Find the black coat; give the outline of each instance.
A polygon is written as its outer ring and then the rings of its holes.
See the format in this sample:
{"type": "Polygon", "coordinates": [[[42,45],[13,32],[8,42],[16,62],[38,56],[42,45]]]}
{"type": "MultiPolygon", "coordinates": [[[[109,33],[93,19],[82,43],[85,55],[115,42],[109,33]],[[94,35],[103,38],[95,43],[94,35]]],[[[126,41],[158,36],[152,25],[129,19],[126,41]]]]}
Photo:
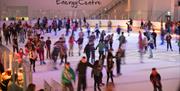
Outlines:
{"type": "Polygon", "coordinates": [[[84,49],[84,53],[89,54],[90,54],[91,50],[90,51],[91,46],[88,44],[87,44],[84,49]]]}
{"type": "Polygon", "coordinates": [[[161,77],[159,73],[158,73],[155,75],[151,74],[150,77],[150,79],[153,84],[157,86],[158,85],[162,86],[161,85],[161,77]]]}
{"type": "Polygon", "coordinates": [[[93,65],[88,62],[84,63],[83,63],[81,60],[78,64],[76,71],[77,73],[78,71],[78,75],[81,76],[86,76],[87,67],[89,66],[89,67],[93,68],[93,65]]]}

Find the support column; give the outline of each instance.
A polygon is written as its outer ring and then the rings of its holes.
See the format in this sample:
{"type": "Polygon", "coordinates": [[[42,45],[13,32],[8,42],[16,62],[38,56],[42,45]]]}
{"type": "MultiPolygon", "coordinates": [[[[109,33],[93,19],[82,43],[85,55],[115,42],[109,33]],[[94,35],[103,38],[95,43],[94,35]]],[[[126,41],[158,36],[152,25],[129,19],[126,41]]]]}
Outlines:
{"type": "Polygon", "coordinates": [[[154,6],[153,3],[154,5],[154,0],[148,0],[148,13],[147,11],[148,15],[147,18],[148,20],[152,20],[153,19],[153,15],[152,17],[153,13],[152,15],[153,12],[153,8],[154,6]]]}
{"type": "MultiPolygon", "coordinates": [[[[174,17],[173,18],[174,21],[178,21],[180,18],[179,19],[180,13],[179,15],[180,11],[179,13],[180,6],[178,6],[178,0],[176,0],[174,1],[174,5],[173,12],[172,13],[174,17]]],[[[172,4],[171,3],[171,5],[172,5],[172,4]]]]}
{"type": "Polygon", "coordinates": [[[131,0],[128,0],[127,11],[128,15],[128,19],[130,17],[131,5],[131,0]]]}

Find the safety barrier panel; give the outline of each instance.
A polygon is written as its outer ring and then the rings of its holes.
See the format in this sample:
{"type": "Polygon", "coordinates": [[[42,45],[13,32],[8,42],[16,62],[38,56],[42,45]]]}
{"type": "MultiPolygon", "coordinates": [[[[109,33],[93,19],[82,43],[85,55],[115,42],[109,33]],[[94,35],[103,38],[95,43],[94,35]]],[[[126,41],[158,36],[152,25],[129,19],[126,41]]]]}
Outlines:
{"type": "Polygon", "coordinates": [[[62,89],[62,85],[58,82],[52,79],[51,78],[52,86],[52,91],[64,91],[62,89]]]}
{"type": "Polygon", "coordinates": [[[29,62],[25,60],[23,63],[23,71],[24,75],[23,73],[24,77],[24,88],[28,88],[26,87],[31,83],[32,83],[33,78],[32,77],[32,71],[31,71],[29,62]]]}
{"type": "Polygon", "coordinates": [[[47,81],[44,81],[44,91],[52,91],[52,87],[50,85],[47,81]]]}

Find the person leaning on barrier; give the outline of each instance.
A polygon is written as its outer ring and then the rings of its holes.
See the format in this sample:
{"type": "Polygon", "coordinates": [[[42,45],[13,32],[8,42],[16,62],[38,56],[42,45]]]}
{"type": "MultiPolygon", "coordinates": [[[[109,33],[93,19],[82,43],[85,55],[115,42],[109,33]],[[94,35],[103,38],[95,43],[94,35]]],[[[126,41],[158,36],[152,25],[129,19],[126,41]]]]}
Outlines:
{"type": "Polygon", "coordinates": [[[3,91],[7,91],[8,87],[8,84],[11,79],[11,70],[8,70],[4,72],[4,74],[3,72],[1,77],[2,81],[0,81],[0,87],[2,90],[3,91]]]}
{"type": "Polygon", "coordinates": [[[23,87],[22,89],[18,84],[17,86],[17,81],[18,75],[16,74],[14,74],[14,78],[15,80],[14,81],[16,82],[13,82],[13,74],[11,77],[11,81],[9,82],[8,89],[7,91],[23,91],[23,87]]]}

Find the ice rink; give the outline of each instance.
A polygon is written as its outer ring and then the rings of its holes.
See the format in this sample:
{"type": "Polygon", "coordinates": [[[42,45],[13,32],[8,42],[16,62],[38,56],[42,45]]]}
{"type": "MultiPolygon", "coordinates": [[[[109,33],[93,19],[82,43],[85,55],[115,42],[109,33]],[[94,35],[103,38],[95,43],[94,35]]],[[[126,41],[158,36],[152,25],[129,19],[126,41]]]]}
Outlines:
{"type": "MultiPolygon", "coordinates": [[[[161,74],[162,80],[163,91],[178,91],[177,89],[180,84],[180,55],[178,52],[178,47],[174,37],[173,42],[172,40],[173,51],[167,51],[166,46],[166,42],[164,45],[160,45],[160,37],[158,34],[157,39],[157,49],[153,50],[154,54],[154,58],[150,59],[148,58],[149,56],[149,52],[143,55],[143,63],[140,63],[140,55],[138,51],[138,32],[131,32],[130,36],[128,36],[126,32],[125,35],[127,40],[126,49],[126,64],[121,66],[122,75],[120,76],[116,76],[116,63],[115,65],[114,72],[113,72],[115,76],[114,78],[115,86],[113,90],[114,91],[153,91],[153,88],[149,78],[151,71],[151,67],[156,67],[159,73],[161,74]]],[[[47,65],[40,65],[39,61],[36,62],[36,71],[33,75],[33,81],[37,86],[37,90],[41,88],[44,88],[44,80],[45,80],[50,83],[52,79],[60,83],[61,79],[61,74],[63,69],[63,65],[59,65],[60,59],[58,59],[58,65],[57,63],[58,70],[54,70],[52,64],[53,66],[52,60],[46,60],[47,65]]],[[[74,56],[72,57],[68,57],[68,61],[71,63],[71,67],[75,70],[80,59],[83,57],[78,55],[78,49],[77,44],[75,44],[74,49],[74,56]]],[[[94,80],[91,76],[91,68],[88,68],[87,75],[87,91],[93,91],[94,89],[94,80]]],[[[52,40],[52,44],[53,43],[58,40],[60,36],[66,30],[60,30],[62,31],[58,31],[58,35],[54,37],[54,32],[43,35],[45,40],[46,40],[48,36],[50,36],[52,40]]],[[[114,52],[113,50],[114,55],[117,50],[119,43],[119,41],[117,40],[119,36],[115,33],[114,34],[114,40],[113,44],[114,52]]],[[[103,72],[103,83],[106,83],[106,70],[104,67],[103,72]]],[[[84,47],[87,43],[87,34],[85,31],[85,36],[84,47]]],[[[74,85],[74,87],[75,91],[76,91],[77,87],[77,81],[78,83],[77,79],[74,85]]],[[[101,86],[102,91],[106,91],[106,86],[101,86]]],[[[75,32],[76,40],[79,32],[75,32]]],[[[96,60],[98,57],[98,51],[96,51],[96,60]]],[[[68,41],[69,37],[66,37],[66,41],[68,45],[68,41]]],[[[24,47],[24,44],[20,44],[21,47],[24,47]]],[[[12,48],[9,44],[7,48],[12,48]]],[[[98,40],[95,41],[95,42],[97,46],[98,40]]]]}

